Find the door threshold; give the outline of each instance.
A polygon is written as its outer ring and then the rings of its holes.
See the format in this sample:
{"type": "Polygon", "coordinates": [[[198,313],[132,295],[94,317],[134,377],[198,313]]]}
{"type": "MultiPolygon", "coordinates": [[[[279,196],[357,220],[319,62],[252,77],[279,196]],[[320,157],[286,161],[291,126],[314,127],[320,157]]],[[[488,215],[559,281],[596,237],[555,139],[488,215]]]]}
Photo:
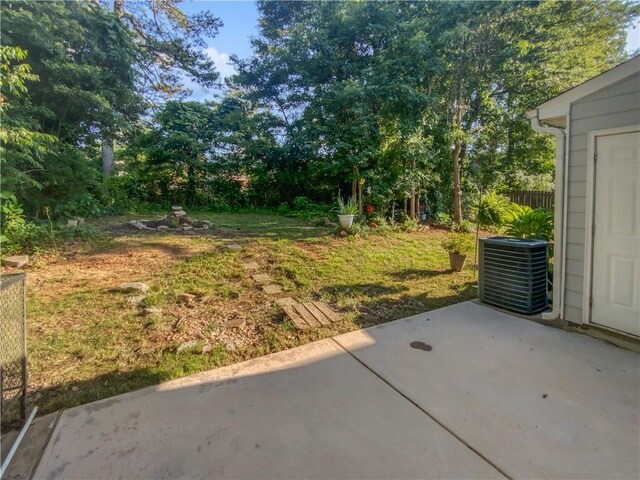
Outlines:
{"type": "Polygon", "coordinates": [[[621,332],[612,330],[595,324],[579,324],[569,323],[566,330],[587,335],[596,338],[625,349],[640,353],[640,337],[637,337],[630,334],[625,334],[621,332]]]}

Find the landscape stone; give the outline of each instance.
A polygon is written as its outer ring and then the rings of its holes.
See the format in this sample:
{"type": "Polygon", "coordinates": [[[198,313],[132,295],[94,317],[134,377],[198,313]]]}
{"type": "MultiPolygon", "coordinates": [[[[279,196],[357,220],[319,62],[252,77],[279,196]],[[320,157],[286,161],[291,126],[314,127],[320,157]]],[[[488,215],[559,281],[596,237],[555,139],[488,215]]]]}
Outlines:
{"type": "Polygon", "coordinates": [[[143,293],[148,291],[150,287],[146,284],[141,282],[127,282],[119,285],[118,288],[120,291],[127,292],[131,292],[138,291],[143,293]]]}
{"type": "Polygon", "coordinates": [[[258,263],[254,262],[250,262],[246,263],[243,263],[242,266],[245,270],[258,270],[260,267],[258,263]]]}
{"type": "Polygon", "coordinates": [[[78,226],[79,223],[78,220],[69,219],[67,222],[67,227],[74,227],[78,226]]]}
{"type": "Polygon", "coordinates": [[[282,293],[282,290],[280,286],[273,284],[269,284],[267,285],[263,285],[262,288],[265,293],[270,294],[275,294],[282,293]]]}
{"type": "Polygon", "coordinates": [[[246,323],[246,320],[243,318],[235,318],[225,322],[224,325],[227,328],[239,328],[243,327],[246,323]]]}
{"type": "Polygon", "coordinates": [[[227,244],[226,246],[228,250],[237,251],[237,250],[241,250],[242,248],[240,245],[236,244],[227,244]]]}
{"type": "Polygon", "coordinates": [[[134,305],[138,305],[142,304],[146,297],[145,295],[140,295],[136,296],[130,296],[126,298],[127,303],[133,304],[134,305]]]}
{"type": "Polygon", "coordinates": [[[182,303],[189,304],[193,303],[196,299],[196,295],[188,293],[182,293],[179,295],[179,299],[182,303]]]}
{"type": "Polygon", "coordinates": [[[129,224],[132,226],[133,226],[137,225],[138,221],[138,220],[133,219],[135,220],[130,220],[129,224]]]}
{"type": "Polygon", "coordinates": [[[158,226],[157,229],[159,231],[167,231],[171,228],[170,227],[165,225],[160,225],[162,226],[158,226]]]}
{"type": "Polygon", "coordinates": [[[78,225],[84,225],[85,223],[85,219],[83,218],[79,218],[77,219],[78,225]]]}
{"type": "Polygon", "coordinates": [[[185,231],[188,231],[193,229],[193,227],[189,225],[185,225],[181,228],[185,231]]]}
{"type": "Polygon", "coordinates": [[[261,273],[259,274],[252,275],[252,278],[258,283],[265,283],[270,282],[273,280],[271,276],[267,274],[261,273]]]}
{"type": "Polygon", "coordinates": [[[172,211],[183,211],[183,207],[179,206],[172,206],[172,211]]]}
{"type": "Polygon", "coordinates": [[[185,211],[179,210],[181,211],[176,211],[175,210],[174,215],[178,217],[183,217],[187,215],[185,211]]]}
{"type": "Polygon", "coordinates": [[[229,295],[230,297],[231,298],[236,299],[240,297],[240,292],[238,291],[231,291],[229,295]]]}
{"type": "Polygon", "coordinates": [[[3,257],[1,261],[2,265],[10,267],[20,268],[24,266],[28,263],[29,259],[29,255],[19,255],[15,256],[3,257]]]}
{"type": "Polygon", "coordinates": [[[194,348],[197,346],[198,342],[194,340],[195,341],[188,341],[181,344],[177,347],[176,352],[177,353],[179,353],[185,350],[194,348]]]}

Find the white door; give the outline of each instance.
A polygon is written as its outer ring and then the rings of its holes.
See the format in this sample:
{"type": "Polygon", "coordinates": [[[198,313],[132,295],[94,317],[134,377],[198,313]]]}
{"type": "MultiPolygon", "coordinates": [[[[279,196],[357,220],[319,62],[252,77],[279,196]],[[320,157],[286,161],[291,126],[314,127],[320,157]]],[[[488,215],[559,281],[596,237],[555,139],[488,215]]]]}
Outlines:
{"type": "Polygon", "coordinates": [[[640,132],[629,133],[596,137],[595,189],[591,321],[620,331],[640,336],[640,132]]]}

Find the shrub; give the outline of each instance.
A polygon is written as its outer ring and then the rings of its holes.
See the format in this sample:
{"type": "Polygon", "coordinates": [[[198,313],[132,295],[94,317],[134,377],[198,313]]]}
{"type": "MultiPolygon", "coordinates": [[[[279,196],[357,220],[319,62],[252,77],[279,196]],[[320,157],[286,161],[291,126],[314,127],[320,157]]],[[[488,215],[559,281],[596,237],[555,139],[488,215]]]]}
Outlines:
{"type": "Polygon", "coordinates": [[[509,224],[518,218],[532,211],[533,209],[527,206],[526,206],[511,202],[508,206],[503,213],[503,218],[504,224],[509,224]]]}
{"type": "Polygon", "coordinates": [[[442,246],[447,252],[462,255],[468,255],[473,251],[474,245],[474,240],[473,236],[467,233],[453,233],[441,242],[442,246]]]}
{"type": "Polygon", "coordinates": [[[89,193],[85,193],[75,197],[67,202],[60,204],[55,207],[55,211],[56,217],[60,217],[64,219],[75,217],[94,217],[102,215],[104,213],[100,203],[96,198],[96,197],[89,193]]]}
{"type": "Polygon", "coordinates": [[[495,192],[491,192],[483,197],[477,208],[476,215],[477,222],[482,226],[502,226],[505,220],[505,214],[510,205],[510,203],[507,197],[500,195],[495,192]]]}
{"type": "Polygon", "coordinates": [[[554,218],[553,211],[544,209],[538,209],[536,210],[531,210],[524,214],[516,218],[507,225],[506,234],[515,237],[535,239],[543,239],[550,242],[553,240],[554,226],[554,218]]]}

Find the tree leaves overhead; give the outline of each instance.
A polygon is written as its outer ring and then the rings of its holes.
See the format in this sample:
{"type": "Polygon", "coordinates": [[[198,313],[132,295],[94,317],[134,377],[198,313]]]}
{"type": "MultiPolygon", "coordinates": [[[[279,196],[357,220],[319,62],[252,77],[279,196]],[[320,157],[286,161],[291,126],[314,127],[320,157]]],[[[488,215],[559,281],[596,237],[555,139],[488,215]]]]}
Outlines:
{"type": "Polygon", "coordinates": [[[179,7],[183,0],[115,0],[113,8],[120,20],[133,34],[138,51],[136,65],[140,74],[140,90],[148,101],[153,105],[169,97],[184,96],[186,92],[183,83],[185,76],[206,87],[212,87],[218,84],[219,76],[210,57],[205,53],[206,39],[215,37],[223,24],[221,20],[208,11],[201,12],[194,15],[187,15],[179,7]]]}

